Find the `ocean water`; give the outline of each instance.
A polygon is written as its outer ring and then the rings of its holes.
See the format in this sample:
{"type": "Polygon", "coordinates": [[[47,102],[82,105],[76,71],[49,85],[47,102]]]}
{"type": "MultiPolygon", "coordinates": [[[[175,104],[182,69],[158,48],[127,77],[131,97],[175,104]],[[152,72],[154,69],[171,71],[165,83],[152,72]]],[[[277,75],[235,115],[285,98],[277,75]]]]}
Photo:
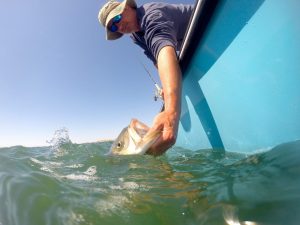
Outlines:
{"type": "Polygon", "coordinates": [[[51,147],[43,147],[27,148],[20,146],[0,149],[0,225],[75,225],[79,224],[94,225],[118,225],[122,224],[139,225],[219,225],[226,224],[230,225],[247,224],[293,225],[300,224],[300,141],[280,145],[267,152],[251,155],[214,152],[213,150],[193,151],[177,148],[170,149],[166,155],[159,157],[145,156],[105,156],[112,142],[105,142],[82,144],[73,144],[68,138],[62,137],[52,141],[51,147]]]}

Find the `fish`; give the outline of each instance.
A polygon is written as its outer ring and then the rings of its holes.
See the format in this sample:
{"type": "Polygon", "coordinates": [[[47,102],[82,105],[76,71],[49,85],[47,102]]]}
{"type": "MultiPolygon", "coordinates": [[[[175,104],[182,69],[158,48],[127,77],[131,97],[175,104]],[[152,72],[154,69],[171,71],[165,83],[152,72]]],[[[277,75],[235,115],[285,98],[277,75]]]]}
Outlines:
{"type": "Polygon", "coordinates": [[[150,130],[148,126],[141,122],[136,119],[132,119],[128,127],[123,128],[122,130],[111,146],[110,151],[109,149],[108,155],[140,155],[145,154],[150,147],[155,143],[160,136],[162,132],[157,130],[150,130]]]}

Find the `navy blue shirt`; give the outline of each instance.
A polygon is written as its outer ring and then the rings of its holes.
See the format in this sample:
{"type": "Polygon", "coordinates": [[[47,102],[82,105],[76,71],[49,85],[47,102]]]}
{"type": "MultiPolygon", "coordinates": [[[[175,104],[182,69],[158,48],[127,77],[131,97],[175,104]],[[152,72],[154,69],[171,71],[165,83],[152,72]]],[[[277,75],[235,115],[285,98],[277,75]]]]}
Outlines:
{"type": "Polygon", "coordinates": [[[159,52],[163,47],[168,46],[172,46],[177,51],[179,51],[193,10],[193,5],[174,4],[160,3],[147,3],[138,8],[137,9],[137,15],[141,30],[130,35],[134,43],[138,45],[144,49],[144,52],[156,65],[159,52]]]}

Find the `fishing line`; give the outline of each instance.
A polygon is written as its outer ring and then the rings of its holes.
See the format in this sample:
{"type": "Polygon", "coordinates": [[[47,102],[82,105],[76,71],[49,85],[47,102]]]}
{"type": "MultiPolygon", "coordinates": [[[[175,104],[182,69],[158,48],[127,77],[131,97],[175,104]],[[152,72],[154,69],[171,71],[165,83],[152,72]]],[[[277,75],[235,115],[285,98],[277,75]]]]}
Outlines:
{"type": "Polygon", "coordinates": [[[163,101],[164,101],[163,98],[162,93],[162,89],[155,81],[153,77],[149,71],[146,67],[144,63],[143,63],[139,60],[138,60],[139,62],[143,67],[147,73],[149,77],[154,84],[156,89],[154,99],[156,102],[159,98],[160,99],[163,101]]]}

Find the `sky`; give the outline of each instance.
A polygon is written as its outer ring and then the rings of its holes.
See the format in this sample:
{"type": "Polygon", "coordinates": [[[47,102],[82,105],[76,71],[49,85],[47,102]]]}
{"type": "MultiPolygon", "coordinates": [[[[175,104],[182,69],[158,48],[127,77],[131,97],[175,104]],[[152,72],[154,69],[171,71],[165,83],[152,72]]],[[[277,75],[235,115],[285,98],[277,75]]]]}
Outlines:
{"type": "MultiPolygon", "coordinates": [[[[99,23],[97,18],[99,10],[106,1],[102,0],[0,0],[0,147],[6,147],[18,145],[29,146],[46,146],[53,137],[56,130],[66,128],[73,143],[95,142],[101,140],[114,139],[124,127],[128,125],[132,118],[136,118],[150,126],[155,115],[160,111],[161,102],[154,102],[154,85],[142,65],[143,63],[159,84],[159,78],[156,69],[140,48],[134,44],[127,35],[116,41],[106,41],[104,29],[99,23]]],[[[176,3],[193,3],[193,0],[160,0],[161,2],[176,3]]],[[[138,0],[136,4],[140,5],[150,1],[138,0]]]]}

